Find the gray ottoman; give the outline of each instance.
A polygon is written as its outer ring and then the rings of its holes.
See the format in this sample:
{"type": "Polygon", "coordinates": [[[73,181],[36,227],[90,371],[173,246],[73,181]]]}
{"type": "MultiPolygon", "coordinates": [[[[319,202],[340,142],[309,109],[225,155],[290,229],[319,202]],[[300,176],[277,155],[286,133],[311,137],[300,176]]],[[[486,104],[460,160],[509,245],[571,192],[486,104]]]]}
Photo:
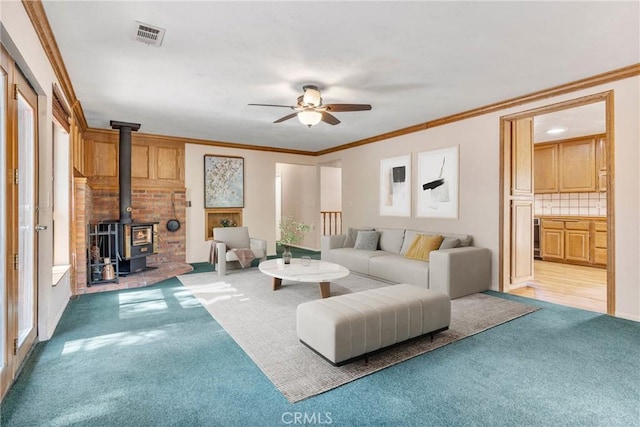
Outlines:
{"type": "Polygon", "coordinates": [[[297,335],[301,342],[338,367],[355,359],[389,346],[427,334],[432,334],[448,329],[450,323],[451,305],[449,297],[444,293],[408,284],[401,284],[302,303],[297,308],[297,335]]]}

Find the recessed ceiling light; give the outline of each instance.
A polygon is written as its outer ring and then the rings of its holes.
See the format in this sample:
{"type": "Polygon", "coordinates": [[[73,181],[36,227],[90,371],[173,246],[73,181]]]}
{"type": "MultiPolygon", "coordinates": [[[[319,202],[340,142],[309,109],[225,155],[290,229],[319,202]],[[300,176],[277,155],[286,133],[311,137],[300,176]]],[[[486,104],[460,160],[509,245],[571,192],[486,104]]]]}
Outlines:
{"type": "Polygon", "coordinates": [[[552,128],[546,131],[547,134],[557,134],[564,133],[566,130],[566,128],[562,128],[558,127],[559,128],[552,128]]]}

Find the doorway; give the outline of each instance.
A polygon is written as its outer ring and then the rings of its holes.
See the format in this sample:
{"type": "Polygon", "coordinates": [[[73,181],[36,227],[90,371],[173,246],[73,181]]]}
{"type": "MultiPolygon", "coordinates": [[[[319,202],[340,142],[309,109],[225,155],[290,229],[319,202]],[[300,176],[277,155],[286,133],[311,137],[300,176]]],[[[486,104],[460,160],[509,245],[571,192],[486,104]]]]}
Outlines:
{"type": "Polygon", "coordinates": [[[320,212],[321,216],[320,223],[321,235],[339,235],[343,233],[342,200],[342,169],[340,161],[335,161],[330,163],[320,164],[320,212]]]}
{"type": "MultiPolygon", "coordinates": [[[[306,224],[318,224],[319,212],[318,177],[318,168],[314,165],[310,165],[283,163],[275,163],[275,192],[276,240],[279,240],[280,232],[280,222],[283,217],[291,217],[294,221],[306,224]]],[[[302,241],[292,246],[310,250],[316,250],[320,247],[317,228],[311,233],[305,233],[302,241]]]]}
{"type": "Polygon", "coordinates": [[[502,291],[611,314],[615,313],[614,217],[613,191],[614,185],[612,99],[612,92],[606,92],[507,116],[501,119],[502,130],[501,157],[502,166],[501,183],[501,236],[500,287],[502,291]],[[575,115],[600,110],[601,130],[577,130],[577,134],[566,134],[561,138],[554,136],[540,137],[541,128],[549,128],[549,118],[575,115]],[[589,154],[585,158],[593,164],[590,174],[585,174],[587,184],[574,176],[573,171],[583,170],[573,164],[558,172],[563,150],[566,157],[574,161],[581,150],[589,154]],[[543,228],[539,237],[544,260],[534,260],[534,220],[537,216],[551,228],[543,228]],[[555,163],[545,163],[546,168],[535,167],[535,158],[549,158],[555,163]],[[547,178],[557,173],[560,178],[561,188],[552,187],[559,182],[547,178]],[[536,133],[536,121],[541,125],[536,133]]]}
{"type": "Polygon", "coordinates": [[[38,115],[38,96],[5,50],[2,49],[0,72],[2,79],[2,106],[1,113],[3,149],[2,157],[4,170],[8,171],[3,180],[2,220],[3,240],[1,247],[4,262],[3,269],[5,279],[2,285],[3,312],[2,330],[1,385],[0,394],[4,395],[36,341],[38,320],[37,307],[37,245],[38,155],[37,119],[38,115]]]}

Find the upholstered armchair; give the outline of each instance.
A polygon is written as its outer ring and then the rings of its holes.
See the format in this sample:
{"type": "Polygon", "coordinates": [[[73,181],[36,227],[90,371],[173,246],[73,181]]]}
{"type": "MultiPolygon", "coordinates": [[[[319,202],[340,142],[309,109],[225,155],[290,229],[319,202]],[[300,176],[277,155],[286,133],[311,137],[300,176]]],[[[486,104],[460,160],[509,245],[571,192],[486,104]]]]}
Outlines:
{"type": "Polygon", "coordinates": [[[266,240],[249,237],[248,227],[222,227],[213,229],[212,256],[211,262],[215,264],[215,268],[219,276],[225,276],[227,268],[231,269],[243,267],[249,265],[253,259],[266,260],[267,251],[266,246],[266,240]]]}

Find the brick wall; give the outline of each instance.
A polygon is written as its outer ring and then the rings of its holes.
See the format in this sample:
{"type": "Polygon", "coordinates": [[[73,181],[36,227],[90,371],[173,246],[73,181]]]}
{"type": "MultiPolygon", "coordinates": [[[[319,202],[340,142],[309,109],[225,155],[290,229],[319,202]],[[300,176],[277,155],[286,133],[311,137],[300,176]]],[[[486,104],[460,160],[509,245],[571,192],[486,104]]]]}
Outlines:
{"type": "MultiPolygon", "coordinates": [[[[186,231],[185,226],[186,212],[185,207],[186,195],[184,190],[162,189],[143,190],[139,189],[132,189],[132,218],[134,222],[158,222],[159,239],[158,244],[158,253],[147,258],[147,264],[151,266],[167,262],[186,262],[186,231]],[[181,222],[181,228],[175,232],[169,232],[166,228],[167,221],[174,218],[181,222]],[[174,195],[175,205],[175,217],[172,208],[172,194],[174,195]]],[[[90,223],[119,219],[119,194],[117,190],[109,189],[94,189],[93,194],[93,208],[90,218],[90,223]]]]}
{"type": "Polygon", "coordinates": [[[76,227],[75,232],[76,239],[75,244],[75,262],[76,284],[74,294],[84,294],[86,291],[87,275],[87,253],[86,249],[87,241],[87,225],[91,215],[93,200],[93,191],[87,184],[86,178],[75,178],[75,199],[74,214],[76,227]]]}
{"type": "MultiPolygon", "coordinates": [[[[155,190],[132,190],[132,217],[134,222],[158,222],[158,253],[147,257],[147,265],[152,266],[170,262],[186,263],[186,230],[185,226],[186,214],[186,195],[184,190],[153,189],[155,190]],[[166,229],[167,220],[176,218],[182,226],[175,232],[171,232],[166,229]],[[172,193],[175,203],[175,217],[172,205],[172,193]]],[[[86,178],[77,178],[75,185],[75,204],[76,236],[76,285],[75,294],[84,294],[88,292],[87,286],[87,225],[103,221],[118,220],[119,216],[119,194],[117,190],[109,189],[92,189],[87,183],[86,178]]],[[[116,285],[112,288],[120,288],[116,285]]]]}

